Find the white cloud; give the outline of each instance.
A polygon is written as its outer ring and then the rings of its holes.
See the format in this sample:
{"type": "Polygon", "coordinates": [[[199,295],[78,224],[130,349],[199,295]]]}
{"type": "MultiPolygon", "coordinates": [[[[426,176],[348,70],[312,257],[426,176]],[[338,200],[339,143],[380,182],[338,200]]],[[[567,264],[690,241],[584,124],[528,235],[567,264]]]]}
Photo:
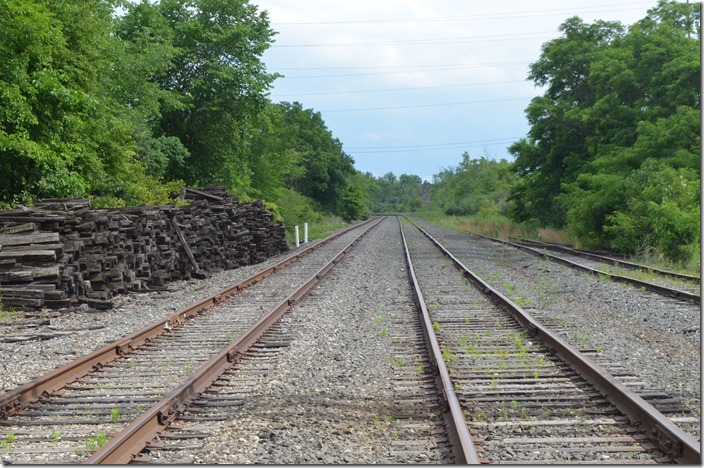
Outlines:
{"type": "MultiPolygon", "coordinates": [[[[252,0],[258,7],[269,11],[272,28],[279,32],[273,47],[263,56],[270,71],[280,71],[288,77],[277,81],[271,96],[283,95],[282,100],[297,100],[316,110],[362,109],[487,100],[497,100],[496,104],[487,103],[433,108],[408,108],[377,111],[322,114],[331,130],[348,147],[440,143],[520,136],[528,131],[523,112],[531,97],[541,93],[526,79],[528,64],[539,57],[542,43],[559,36],[558,26],[568,17],[577,15],[589,23],[595,19],[620,20],[628,25],[644,16],[647,9],[656,5],[657,1],[619,0],[615,3],[604,0],[551,0],[484,2],[461,0],[295,0],[252,0]],[[287,45],[354,44],[375,43],[369,46],[299,47],[279,47],[287,45]],[[409,68],[418,65],[459,65],[453,69],[409,68]],[[516,97],[527,97],[521,101],[497,101],[516,97]],[[405,43],[420,40],[437,43],[405,43]],[[330,75],[339,75],[333,78],[312,78],[330,75]],[[387,92],[361,91],[395,89],[387,92]],[[405,88],[434,87],[430,90],[405,88]],[[447,43],[436,42],[447,38],[447,43]]],[[[383,174],[389,171],[412,173],[414,164],[429,177],[436,167],[428,168],[428,154],[403,157],[353,155],[360,170],[383,174]],[[383,166],[403,160],[403,169],[383,166]]],[[[462,150],[453,150],[438,159],[444,167],[458,160],[462,150]]],[[[486,148],[499,157],[506,157],[505,145],[486,148]]]]}

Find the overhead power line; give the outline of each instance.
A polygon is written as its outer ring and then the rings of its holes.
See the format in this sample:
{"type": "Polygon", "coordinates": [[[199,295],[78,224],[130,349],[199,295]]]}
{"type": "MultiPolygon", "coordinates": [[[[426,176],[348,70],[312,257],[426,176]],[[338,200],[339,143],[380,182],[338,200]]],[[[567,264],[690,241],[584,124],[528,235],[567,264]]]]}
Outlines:
{"type": "Polygon", "coordinates": [[[408,91],[415,90],[442,89],[489,85],[516,83],[522,83],[526,80],[511,80],[509,81],[499,81],[479,83],[472,83],[449,85],[427,86],[419,87],[397,88],[376,89],[368,90],[340,91],[305,93],[298,93],[276,94],[270,96],[272,97],[297,96],[331,95],[354,94],[382,92],[408,91]]]}
{"type": "Polygon", "coordinates": [[[569,12],[582,13],[601,13],[617,11],[623,11],[640,9],[644,6],[651,5],[655,6],[656,1],[640,1],[615,4],[613,3],[601,5],[586,6],[574,8],[538,10],[516,11],[483,15],[466,15],[441,17],[419,18],[375,19],[353,20],[306,22],[272,22],[272,25],[279,26],[292,26],[299,25],[308,26],[315,25],[368,24],[414,23],[425,22],[449,22],[483,20],[494,20],[520,18],[542,16],[549,16],[562,15],[569,12]],[[613,8],[615,7],[626,7],[624,8],[613,8]],[[604,10],[600,8],[609,8],[604,10]]]}
{"type": "Polygon", "coordinates": [[[344,147],[345,151],[356,154],[398,153],[411,152],[416,152],[433,151],[451,149],[459,149],[477,145],[488,146],[501,145],[519,140],[522,137],[512,137],[510,138],[505,138],[485,140],[479,140],[463,142],[447,143],[420,145],[390,146],[349,147],[344,147]]]}
{"type": "Polygon", "coordinates": [[[420,68],[453,67],[485,67],[509,65],[529,63],[531,61],[512,61],[508,62],[498,62],[476,63],[464,63],[415,65],[403,65],[381,66],[356,66],[334,67],[277,67],[277,70],[342,70],[365,69],[397,69],[420,68]]]}
{"type": "Polygon", "coordinates": [[[270,47],[274,48],[301,48],[324,47],[364,47],[384,45],[421,45],[467,43],[470,42],[487,42],[508,41],[532,39],[549,39],[554,35],[556,31],[547,31],[545,32],[537,32],[509,34],[474,36],[469,36],[442,38],[436,38],[414,39],[383,41],[340,43],[297,44],[285,44],[281,45],[275,44],[270,47]]]}
{"type": "Polygon", "coordinates": [[[534,96],[529,97],[512,98],[502,99],[483,100],[473,101],[460,101],[448,103],[420,104],[414,105],[396,106],[382,107],[364,108],[342,109],[323,110],[322,112],[328,113],[347,112],[369,111],[401,109],[416,108],[451,106],[469,104],[474,104],[498,102],[502,102],[524,100],[532,99],[534,96]]]}
{"type": "MultiPolygon", "coordinates": [[[[481,68],[499,66],[522,64],[530,63],[530,61],[519,61],[515,62],[506,62],[491,64],[474,64],[438,66],[435,68],[424,68],[416,70],[383,71],[377,72],[351,73],[324,75],[285,76],[283,77],[287,80],[317,78],[336,78],[356,76],[366,76],[379,75],[398,74],[413,73],[455,70],[470,68],[481,68]]],[[[342,69],[369,68],[406,68],[404,67],[351,67],[347,68],[339,68],[342,69]]]]}

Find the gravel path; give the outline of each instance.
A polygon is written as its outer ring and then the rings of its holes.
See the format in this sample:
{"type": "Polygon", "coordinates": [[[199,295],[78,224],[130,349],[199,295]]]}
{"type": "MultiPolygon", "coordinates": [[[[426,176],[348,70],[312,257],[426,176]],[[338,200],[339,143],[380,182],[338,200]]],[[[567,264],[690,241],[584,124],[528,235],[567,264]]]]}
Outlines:
{"type": "MultiPolygon", "coordinates": [[[[411,300],[396,218],[386,220],[372,232],[300,303],[293,307],[285,319],[291,329],[292,342],[275,369],[262,381],[244,405],[240,416],[222,427],[215,437],[210,438],[197,462],[212,463],[251,463],[284,464],[320,463],[387,464],[400,462],[391,453],[391,442],[395,439],[393,418],[395,392],[393,386],[392,348],[388,338],[381,332],[379,324],[393,316],[410,324],[416,312],[411,300]]],[[[412,461],[424,463],[434,462],[440,454],[430,443],[412,461]]]]}
{"type": "Polygon", "coordinates": [[[701,312],[699,307],[670,299],[607,280],[602,280],[504,245],[443,229],[421,222],[422,227],[439,240],[468,267],[500,291],[522,305],[529,313],[546,316],[559,323],[570,324],[567,340],[578,348],[598,347],[607,358],[622,362],[627,369],[640,377],[653,389],[663,389],[677,396],[694,411],[695,416],[700,416],[701,372],[701,312]]]}

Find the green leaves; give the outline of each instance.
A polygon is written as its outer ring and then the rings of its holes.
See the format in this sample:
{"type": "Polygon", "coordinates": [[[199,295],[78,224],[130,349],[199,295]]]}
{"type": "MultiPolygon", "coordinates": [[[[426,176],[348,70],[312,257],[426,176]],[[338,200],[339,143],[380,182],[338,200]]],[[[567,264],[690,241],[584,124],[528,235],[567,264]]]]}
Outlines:
{"type": "Polygon", "coordinates": [[[514,178],[510,170],[510,165],[506,160],[496,161],[482,157],[478,159],[470,159],[468,154],[464,152],[462,161],[457,168],[446,169],[435,178],[435,185],[433,189],[433,201],[448,215],[479,215],[485,218],[490,218],[506,211],[509,189],[513,183],[514,178]]]}
{"type": "Polygon", "coordinates": [[[656,195],[656,187],[674,183],[673,169],[690,185],[699,186],[700,71],[698,31],[699,9],[694,5],[662,0],[647,16],[627,30],[620,24],[598,21],[587,25],[577,18],[571,18],[561,25],[563,36],[544,45],[542,57],[530,67],[530,78],[547,88],[545,95],[535,98],[526,110],[531,127],[528,138],[511,145],[510,151],[515,155],[514,172],[521,178],[512,190],[512,216],[519,221],[537,220],[541,224],[567,228],[586,244],[596,247],[612,247],[631,252],[637,249],[655,249],[671,259],[681,259],[685,250],[675,244],[698,242],[693,214],[698,208],[698,198],[689,192],[685,198],[656,195]]]}

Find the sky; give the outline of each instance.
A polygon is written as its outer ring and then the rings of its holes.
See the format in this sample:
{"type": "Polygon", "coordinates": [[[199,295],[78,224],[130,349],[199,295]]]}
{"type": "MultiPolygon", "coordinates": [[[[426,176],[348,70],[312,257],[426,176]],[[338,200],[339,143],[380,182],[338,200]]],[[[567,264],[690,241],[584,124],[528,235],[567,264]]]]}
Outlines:
{"type": "Polygon", "coordinates": [[[428,181],[442,170],[457,165],[466,151],[471,158],[514,159],[506,148],[527,134],[529,127],[524,111],[532,98],[544,92],[527,79],[529,65],[540,57],[542,44],[561,35],[559,25],[568,18],[576,15],[589,24],[597,19],[619,21],[627,26],[643,18],[658,0],[534,0],[530,1],[416,0],[251,0],[259,9],[268,11],[272,29],[277,32],[272,46],[262,57],[269,72],[284,75],[276,80],[270,93],[271,101],[298,101],[306,108],[319,112],[332,134],[342,142],[344,151],[352,157],[358,170],[379,177],[387,173],[417,175],[428,181]]]}

